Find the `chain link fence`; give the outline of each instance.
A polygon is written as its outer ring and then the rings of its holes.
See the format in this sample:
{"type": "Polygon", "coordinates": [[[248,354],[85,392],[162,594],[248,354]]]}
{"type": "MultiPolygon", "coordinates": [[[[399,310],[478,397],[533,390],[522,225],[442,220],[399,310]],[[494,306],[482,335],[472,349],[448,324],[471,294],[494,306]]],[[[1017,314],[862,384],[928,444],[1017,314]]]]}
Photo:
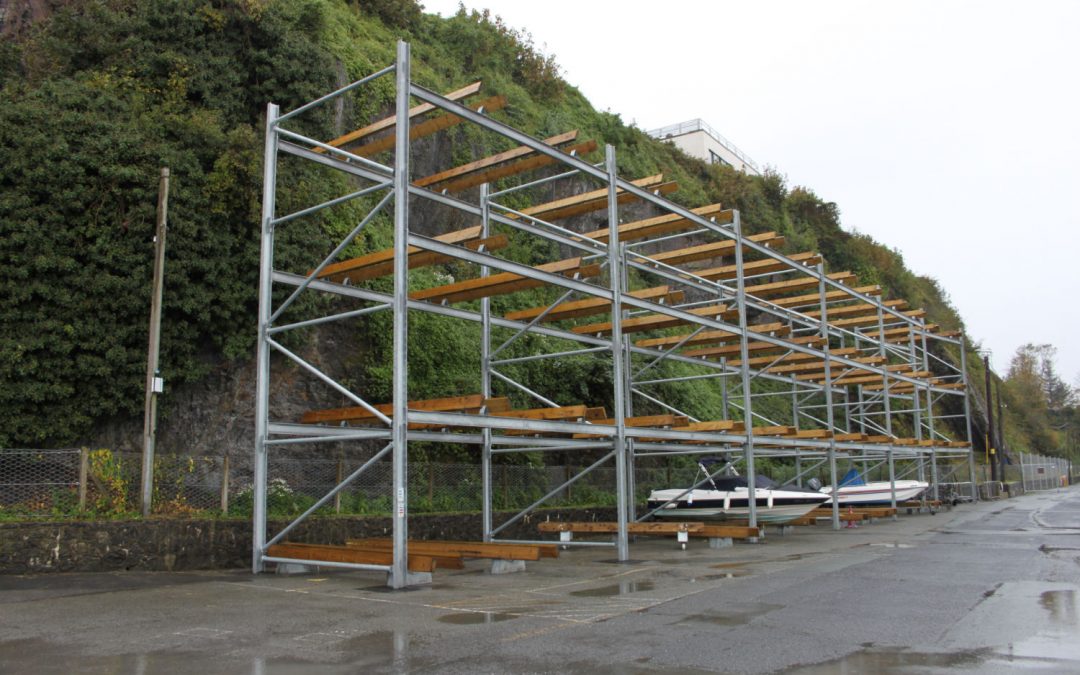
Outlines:
{"type": "MultiPolygon", "coordinates": [[[[0,519],[128,516],[139,511],[142,454],[82,449],[55,450],[0,450],[0,519]]],[[[160,516],[211,515],[249,516],[252,510],[254,474],[250,456],[233,460],[227,457],[162,455],[155,458],[153,513],[160,516]]],[[[496,465],[492,467],[492,500],[495,509],[522,509],[548,496],[545,506],[614,505],[615,468],[599,467],[570,482],[584,467],[563,466],[496,465]]],[[[300,459],[271,457],[268,467],[267,509],[271,516],[295,515],[309,508],[363,464],[363,459],[300,459]]],[[[414,513],[476,511],[482,509],[482,476],[480,466],[468,464],[412,463],[409,467],[409,506],[414,513]]],[[[322,507],[326,513],[361,514],[391,514],[392,464],[382,461],[370,467],[322,507]]],[[[691,484],[697,468],[643,469],[637,469],[635,484],[641,502],[651,489],[691,484]]]]}
{"type": "MultiPolygon", "coordinates": [[[[140,453],[115,453],[108,450],[66,449],[58,450],[0,450],[0,519],[129,516],[139,511],[141,457],[140,453]]],[[[232,459],[220,456],[163,456],[155,458],[154,514],[161,516],[212,515],[249,516],[252,508],[254,479],[250,456],[232,459]]],[[[492,500],[495,509],[522,509],[548,496],[545,506],[593,506],[614,505],[615,474],[612,466],[599,467],[571,482],[583,469],[577,466],[494,465],[492,471],[492,500]]],[[[362,464],[364,459],[310,459],[271,457],[268,468],[268,512],[273,516],[295,515],[313,505],[362,464]]],[[[412,463],[409,467],[409,506],[414,513],[476,511],[482,507],[482,478],[480,466],[470,464],[412,463]]],[[[373,465],[322,507],[325,513],[362,514],[391,514],[392,473],[389,461],[373,465]]],[[[1006,480],[1013,492],[1060,487],[1071,466],[1066,459],[1021,454],[1022,463],[1006,466],[1006,480]]],[[[634,477],[635,496],[640,504],[652,489],[691,486],[699,477],[697,467],[690,465],[655,468],[637,466],[634,477]]],[[[945,468],[939,477],[944,498],[971,493],[965,471],[955,476],[945,468]]],[[[1002,492],[1002,482],[991,483],[986,467],[980,467],[982,498],[996,496],[1002,492]]],[[[794,476],[794,467],[776,466],[770,475],[781,482],[794,476]]]]}

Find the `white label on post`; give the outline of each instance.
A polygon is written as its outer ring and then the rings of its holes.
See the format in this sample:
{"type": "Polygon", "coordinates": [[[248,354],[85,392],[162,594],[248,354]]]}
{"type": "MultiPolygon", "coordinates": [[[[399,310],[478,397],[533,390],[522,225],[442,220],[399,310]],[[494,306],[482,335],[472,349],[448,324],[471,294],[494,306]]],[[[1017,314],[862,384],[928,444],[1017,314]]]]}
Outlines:
{"type": "Polygon", "coordinates": [[[153,377],[152,389],[153,393],[161,394],[164,390],[164,382],[163,378],[159,377],[153,377]]]}
{"type": "Polygon", "coordinates": [[[405,511],[405,490],[399,487],[397,497],[398,506],[397,511],[397,515],[399,518],[404,517],[405,511]]]}

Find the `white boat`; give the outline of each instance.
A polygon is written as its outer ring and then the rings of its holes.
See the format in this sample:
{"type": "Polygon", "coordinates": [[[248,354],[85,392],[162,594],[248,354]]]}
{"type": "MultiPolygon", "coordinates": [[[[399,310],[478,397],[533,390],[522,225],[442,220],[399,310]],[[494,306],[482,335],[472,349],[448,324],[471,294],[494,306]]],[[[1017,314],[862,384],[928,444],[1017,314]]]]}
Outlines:
{"type": "MultiPolygon", "coordinates": [[[[856,469],[852,469],[841,479],[838,494],[838,503],[843,506],[852,506],[882,504],[891,504],[893,488],[891,482],[883,481],[865,482],[856,469]]],[[[895,485],[895,491],[897,503],[913,499],[921,494],[930,486],[928,482],[916,480],[896,480],[895,485]]],[[[821,493],[827,495],[826,505],[832,503],[832,486],[821,487],[821,493]]]]}
{"type": "MultiPolygon", "coordinates": [[[[679,488],[654,490],[649,494],[648,505],[649,510],[658,509],[653,515],[658,518],[677,520],[746,520],[749,516],[749,496],[746,478],[738,475],[711,478],[707,486],[687,491],[679,488]]],[[[755,494],[756,516],[758,522],[780,524],[801,517],[829,500],[829,496],[817,491],[793,487],[780,487],[771,479],[758,475],[755,482],[755,494]]],[[[707,467],[702,464],[702,470],[708,474],[707,467]]]]}

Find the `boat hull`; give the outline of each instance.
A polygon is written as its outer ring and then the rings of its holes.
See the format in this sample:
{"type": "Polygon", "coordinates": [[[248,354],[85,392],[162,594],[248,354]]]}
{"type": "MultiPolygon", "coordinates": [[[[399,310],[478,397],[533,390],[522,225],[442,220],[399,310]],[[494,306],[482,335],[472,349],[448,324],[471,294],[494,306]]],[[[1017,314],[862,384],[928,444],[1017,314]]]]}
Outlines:
{"type": "MultiPolygon", "coordinates": [[[[747,520],[749,516],[749,502],[747,490],[742,489],[731,492],[711,490],[692,490],[692,498],[687,495],[654,513],[654,517],[669,520],[747,520]]],[[[793,520],[805,515],[828,500],[828,496],[809,492],[797,492],[761,489],[755,492],[756,517],[758,522],[779,524],[793,520]]],[[[679,496],[683,491],[677,489],[653,491],[648,500],[649,510],[656,509],[666,502],[679,496]]]]}
{"type": "MultiPolygon", "coordinates": [[[[882,481],[858,485],[842,486],[839,490],[838,503],[843,506],[890,504],[892,500],[892,490],[889,482],[882,481]]],[[[898,480],[896,484],[896,502],[901,502],[913,499],[924,492],[929,486],[928,482],[913,480],[898,480]]],[[[832,489],[830,485],[821,489],[822,493],[829,496],[825,504],[832,504],[832,489]]]]}

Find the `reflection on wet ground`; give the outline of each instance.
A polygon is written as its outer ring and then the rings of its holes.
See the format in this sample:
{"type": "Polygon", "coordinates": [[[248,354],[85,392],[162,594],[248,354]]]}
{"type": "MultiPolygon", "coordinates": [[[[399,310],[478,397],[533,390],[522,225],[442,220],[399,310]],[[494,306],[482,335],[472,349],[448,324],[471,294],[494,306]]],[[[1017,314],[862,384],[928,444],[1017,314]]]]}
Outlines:
{"type": "Polygon", "coordinates": [[[783,608],[783,605],[761,603],[750,605],[735,605],[699,614],[689,615],[681,619],[679,623],[705,623],[722,626],[733,626],[747,624],[755,618],[783,608]]]}
{"type": "Polygon", "coordinates": [[[655,582],[648,580],[623,580],[616,584],[603,586],[598,588],[584,589],[570,592],[570,595],[576,597],[608,597],[655,590],[655,582]]]}
{"type": "Polygon", "coordinates": [[[466,612],[464,613],[455,613],[439,617],[438,621],[448,624],[460,625],[487,624],[495,623],[510,620],[516,617],[512,614],[504,613],[482,612],[466,612]]]}
{"type": "Polygon", "coordinates": [[[873,646],[833,661],[790,669],[784,672],[801,675],[815,675],[829,673],[943,673],[966,672],[981,673],[1035,670],[1057,673],[1080,672],[1080,608],[1077,601],[1080,588],[1045,588],[1062,584],[1026,581],[1005,583],[983,593],[984,603],[956,626],[950,629],[934,648],[924,651],[873,646]]]}

